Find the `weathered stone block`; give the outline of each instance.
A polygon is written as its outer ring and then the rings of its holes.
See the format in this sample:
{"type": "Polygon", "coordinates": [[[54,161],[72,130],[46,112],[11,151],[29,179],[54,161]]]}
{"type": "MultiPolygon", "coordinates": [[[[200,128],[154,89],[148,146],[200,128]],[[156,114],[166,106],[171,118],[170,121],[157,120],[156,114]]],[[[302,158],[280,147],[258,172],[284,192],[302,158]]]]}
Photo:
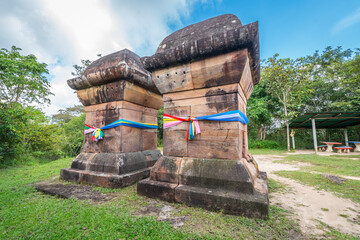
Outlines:
{"type": "MultiPolygon", "coordinates": [[[[244,129],[245,124],[237,122],[200,121],[199,121],[199,125],[202,133],[198,135],[191,141],[186,141],[186,134],[188,127],[188,122],[184,122],[180,124],[164,130],[164,155],[170,156],[206,158],[240,159],[243,155],[242,145],[244,141],[244,131],[238,131],[244,129]]],[[[246,105],[242,98],[236,92],[239,88],[239,84],[226,85],[226,91],[222,92],[220,90],[221,95],[212,95],[215,90],[210,91],[211,95],[206,97],[206,91],[195,90],[195,96],[200,96],[195,98],[190,98],[190,94],[184,98],[180,97],[179,93],[171,93],[172,97],[165,98],[171,100],[164,102],[164,112],[168,114],[184,118],[201,116],[215,114],[228,111],[243,109],[246,105]]]]}
{"type": "Polygon", "coordinates": [[[116,188],[127,186],[149,176],[150,169],[161,155],[160,150],[152,150],[147,151],[124,153],[94,153],[96,154],[81,153],[77,158],[73,160],[71,168],[67,169],[62,169],[60,174],[61,178],[65,180],[92,184],[105,187],[116,188]]]}
{"type": "Polygon", "coordinates": [[[137,184],[137,192],[142,195],[153,198],[157,198],[168,202],[175,202],[175,189],[178,185],[179,184],[167,183],[169,182],[153,181],[148,179],[144,179],[137,184]]]}
{"type": "Polygon", "coordinates": [[[188,152],[187,156],[189,157],[198,158],[210,158],[225,159],[229,159],[236,160],[241,158],[241,152],[238,141],[231,142],[229,141],[225,142],[213,140],[213,141],[192,140],[192,141],[188,143],[188,152]]]}
{"type": "Polygon", "coordinates": [[[151,173],[150,178],[151,180],[164,182],[178,184],[179,179],[178,176],[181,167],[181,163],[182,159],[181,158],[165,157],[160,157],[153,167],[154,169],[151,173]]]}
{"type": "Polygon", "coordinates": [[[248,58],[246,49],[242,50],[228,53],[218,56],[208,58],[191,63],[191,74],[193,83],[195,89],[213,87],[235,83],[239,83],[248,58]]]}
{"type": "Polygon", "coordinates": [[[142,140],[141,145],[142,143],[141,148],[143,150],[149,150],[156,149],[157,147],[157,130],[143,130],[142,132],[142,136],[141,138],[142,140]]]}
{"type": "MultiPolygon", "coordinates": [[[[187,142],[186,137],[186,130],[177,130],[173,131],[166,129],[164,130],[163,139],[164,144],[163,151],[165,156],[187,156],[188,154],[187,142]]],[[[185,122],[180,125],[184,125],[187,126],[185,122]]]]}
{"type": "MultiPolygon", "coordinates": [[[[125,126],[118,126],[118,127],[105,130],[104,132],[105,136],[103,140],[99,142],[90,141],[91,134],[85,135],[85,140],[82,148],[82,152],[132,152],[156,149],[157,137],[157,129],[142,129],[125,126]]],[[[96,105],[97,109],[92,106],[85,106],[86,115],[85,122],[89,125],[95,127],[100,127],[111,123],[120,119],[124,119],[138,122],[157,123],[157,110],[145,107],[125,101],[117,101],[113,102],[96,105]]]]}
{"type": "MultiPolygon", "coordinates": [[[[222,15],[187,27],[176,32],[165,38],[159,46],[155,55],[141,59],[145,67],[152,72],[154,82],[163,95],[164,105],[164,113],[186,119],[238,110],[246,114],[247,101],[253,90],[253,85],[259,81],[259,60],[258,31],[256,23],[242,26],[240,20],[232,15],[222,15]]],[[[199,120],[201,132],[190,141],[185,140],[189,122],[184,122],[164,130],[164,156],[153,167],[150,174],[150,179],[139,182],[138,187],[138,192],[143,195],[162,199],[167,201],[185,203],[191,206],[197,206],[212,210],[221,209],[227,213],[246,216],[264,218],[268,217],[269,205],[266,175],[259,173],[254,161],[248,153],[247,126],[239,122],[205,121],[199,120]]]]}
{"type": "MultiPolygon", "coordinates": [[[[162,98],[151,79],[151,74],[143,68],[139,56],[125,49],[99,59],[91,64],[80,78],[70,79],[68,85],[77,91],[79,99],[85,107],[85,123],[96,128],[100,128],[121,119],[135,122],[157,124],[157,111],[162,105],[162,98]]],[[[88,183],[112,188],[123,187],[149,176],[149,170],[160,156],[160,152],[157,148],[157,130],[136,128],[127,126],[119,126],[103,130],[104,138],[96,142],[91,140],[92,134],[85,135],[80,155],[74,159],[70,169],[63,169],[60,176],[66,180],[88,183]]]]}
{"type": "Polygon", "coordinates": [[[194,89],[190,71],[190,64],[186,64],[186,65],[177,66],[172,68],[160,70],[156,72],[156,75],[153,74],[153,79],[158,88],[161,93],[167,93],[172,91],[175,92],[194,89]]]}
{"type": "Polygon", "coordinates": [[[218,189],[222,189],[231,191],[247,193],[253,193],[253,178],[249,173],[247,168],[242,160],[236,161],[229,160],[211,159],[206,159],[186,158],[181,161],[181,168],[179,172],[179,184],[190,186],[210,188],[218,189]],[[228,176],[225,179],[224,176],[228,176]]]}
{"type": "Polygon", "coordinates": [[[221,189],[214,189],[210,188],[196,187],[184,185],[179,185],[175,190],[175,201],[187,204],[187,205],[192,206],[199,207],[214,211],[221,210],[225,213],[265,219],[268,218],[269,206],[269,201],[267,195],[262,193],[256,192],[249,194],[238,192],[228,191],[221,189]]]}
{"type": "Polygon", "coordinates": [[[107,55],[93,62],[84,72],[81,77],[74,78],[67,81],[68,85],[75,90],[79,90],[89,88],[123,80],[127,80],[128,82],[133,83],[143,88],[158,94],[158,91],[153,82],[151,78],[151,74],[143,68],[143,65],[141,64],[140,57],[134,53],[124,48],[123,50],[107,55]]]}

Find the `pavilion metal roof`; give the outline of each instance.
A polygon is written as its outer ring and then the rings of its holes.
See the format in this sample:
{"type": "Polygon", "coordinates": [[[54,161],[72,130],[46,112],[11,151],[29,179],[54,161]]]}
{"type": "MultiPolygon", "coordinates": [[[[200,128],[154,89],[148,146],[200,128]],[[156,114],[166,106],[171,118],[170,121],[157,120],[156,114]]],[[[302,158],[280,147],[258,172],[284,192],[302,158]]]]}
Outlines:
{"type": "Polygon", "coordinates": [[[312,123],[311,119],[315,119],[316,129],[339,128],[343,128],[360,124],[360,112],[320,112],[318,113],[307,113],[296,118],[292,120],[290,124],[290,128],[312,128],[312,123]]]}

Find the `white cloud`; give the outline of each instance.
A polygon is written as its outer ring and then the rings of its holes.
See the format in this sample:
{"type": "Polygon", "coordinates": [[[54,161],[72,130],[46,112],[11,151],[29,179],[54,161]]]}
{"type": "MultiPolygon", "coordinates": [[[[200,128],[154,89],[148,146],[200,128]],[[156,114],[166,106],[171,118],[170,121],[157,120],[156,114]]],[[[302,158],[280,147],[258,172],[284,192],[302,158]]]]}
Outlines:
{"type": "Polygon", "coordinates": [[[360,8],[357,9],[357,10],[352,13],[341,19],[334,25],[333,29],[333,33],[335,33],[339,32],[356,24],[360,22],[360,8]]]}
{"type": "Polygon", "coordinates": [[[80,103],[78,99],[74,90],[69,87],[66,83],[66,79],[72,78],[71,74],[70,74],[73,69],[71,66],[66,66],[56,65],[50,69],[50,74],[54,76],[51,82],[51,90],[54,95],[50,97],[52,104],[44,109],[47,115],[51,115],[57,113],[58,110],[63,109],[70,106],[79,105],[80,103]]]}
{"type": "Polygon", "coordinates": [[[0,5],[0,47],[9,48],[13,45],[23,48],[23,54],[33,54],[37,56],[39,61],[47,63],[50,70],[52,91],[55,95],[50,106],[44,109],[48,115],[53,114],[59,109],[74,105],[79,103],[73,90],[67,86],[66,80],[71,78],[72,65],[80,63],[80,59],[95,59],[98,52],[104,55],[127,48],[142,56],[153,54],[161,40],[171,32],[171,26],[183,27],[181,19],[188,17],[193,3],[188,0],[140,0],[136,1],[100,0],[35,0],[31,1],[15,0],[1,0],[0,5]]]}

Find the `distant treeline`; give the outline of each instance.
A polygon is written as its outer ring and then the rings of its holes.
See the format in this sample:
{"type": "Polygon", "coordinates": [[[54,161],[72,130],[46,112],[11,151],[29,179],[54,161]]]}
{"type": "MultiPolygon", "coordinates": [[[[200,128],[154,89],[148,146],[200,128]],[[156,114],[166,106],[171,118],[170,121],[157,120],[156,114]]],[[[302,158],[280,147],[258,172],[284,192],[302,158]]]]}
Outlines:
{"type": "MultiPolygon", "coordinates": [[[[250,120],[249,127],[249,147],[270,146],[274,147],[276,145],[281,148],[286,148],[289,143],[289,129],[287,132],[287,126],[291,119],[308,112],[360,112],[360,49],[351,50],[351,49],[344,50],[340,47],[334,48],[328,47],[321,52],[317,51],[312,55],[295,59],[287,58],[283,59],[277,54],[270,58],[262,61],[260,83],[254,87],[254,91],[248,102],[247,109],[247,114],[250,120]],[[258,143],[265,140],[269,140],[269,143],[258,143]]],[[[318,130],[318,141],[337,141],[344,142],[344,130],[331,129],[329,130],[318,130]]],[[[296,130],[295,137],[298,148],[312,148],[313,144],[311,130],[296,130]]],[[[359,140],[360,136],[360,126],[349,128],[349,139],[354,140],[359,140]]]]}

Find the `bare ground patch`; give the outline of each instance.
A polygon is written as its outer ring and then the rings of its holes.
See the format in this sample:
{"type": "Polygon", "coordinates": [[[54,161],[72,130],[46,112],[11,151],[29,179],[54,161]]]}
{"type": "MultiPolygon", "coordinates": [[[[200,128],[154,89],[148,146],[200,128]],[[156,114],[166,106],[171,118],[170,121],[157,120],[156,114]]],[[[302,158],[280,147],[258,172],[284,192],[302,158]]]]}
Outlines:
{"type": "Polygon", "coordinates": [[[99,203],[109,201],[114,197],[110,194],[104,194],[100,192],[93,190],[93,187],[85,185],[75,184],[65,184],[53,182],[43,182],[33,185],[37,190],[47,194],[64,198],[75,198],[81,200],[90,200],[99,203]]]}
{"type": "Polygon", "coordinates": [[[148,201],[148,205],[142,207],[133,213],[133,215],[140,216],[153,216],[159,221],[166,221],[170,223],[175,229],[180,227],[184,225],[186,220],[186,216],[173,216],[177,214],[176,213],[180,212],[179,208],[166,204],[163,202],[157,200],[149,199],[148,201]]]}
{"type": "Polygon", "coordinates": [[[348,199],[341,198],[329,192],[318,190],[310,186],[304,185],[296,181],[274,174],[275,171],[296,171],[300,169],[301,165],[297,163],[289,164],[279,163],[273,161],[280,160],[284,157],[283,156],[273,155],[255,155],[254,157],[258,162],[260,170],[268,172],[268,177],[286,185],[289,191],[274,192],[270,194],[270,203],[273,205],[277,205],[291,212],[293,217],[299,221],[302,231],[309,236],[314,234],[317,237],[321,237],[324,233],[324,228],[318,223],[321,222],[335,229],[340,232],[351,234],[360,237],[360,227],[358,220],[360,217],[360,205],[348,199]]]}

